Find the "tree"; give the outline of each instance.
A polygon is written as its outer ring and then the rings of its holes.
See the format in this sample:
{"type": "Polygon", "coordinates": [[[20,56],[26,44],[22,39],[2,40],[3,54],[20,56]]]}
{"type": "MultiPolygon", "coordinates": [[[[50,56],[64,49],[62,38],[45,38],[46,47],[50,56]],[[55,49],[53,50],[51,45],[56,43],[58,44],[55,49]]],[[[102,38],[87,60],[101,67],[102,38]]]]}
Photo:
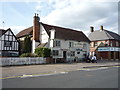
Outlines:
{"type": "Polygon", "coordinates": [[[40,47],[35,49],[35,53],[40,57],[50,57],[51,53],[51,49],[43,47],[40,47]]]}
{"type": "Polygon", "coordinates": [[[24,48],[23,46],[24,50],[23,52],[26,53],[30,53],[31,51],[31,40],[29,36],[26,36],[24,40],[24,48]]]}

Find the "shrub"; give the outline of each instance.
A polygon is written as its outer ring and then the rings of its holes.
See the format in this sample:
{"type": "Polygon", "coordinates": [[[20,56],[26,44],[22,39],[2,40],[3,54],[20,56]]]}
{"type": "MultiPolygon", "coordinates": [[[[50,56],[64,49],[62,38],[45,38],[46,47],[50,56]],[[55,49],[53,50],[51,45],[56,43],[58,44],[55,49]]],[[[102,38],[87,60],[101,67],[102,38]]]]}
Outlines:
{"type": "Polygon", "coordinates": [[[37,48],[36,47],[35,52],[39,57],[50,57],[51,53],[51,49],[43,47],[42,48],[40,47],[41,48],[37,48]]]}
{"type": "Polygon", "coordinates": [[[20,56],[21,57],[38,57],[38,55],[30,53],[25,53],[20,56]]]}

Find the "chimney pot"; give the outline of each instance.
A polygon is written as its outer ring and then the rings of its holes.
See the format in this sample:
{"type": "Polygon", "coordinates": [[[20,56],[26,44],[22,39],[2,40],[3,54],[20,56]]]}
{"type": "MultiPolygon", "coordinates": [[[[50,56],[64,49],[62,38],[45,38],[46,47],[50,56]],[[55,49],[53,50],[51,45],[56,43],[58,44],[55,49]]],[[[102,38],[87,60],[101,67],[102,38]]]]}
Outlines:
{"type": "Polygon", "coordinates": [[[103,30],[103,26],[101,24],[100,29],[103,30]]]}
{"type": "Polygon", "coordinates": [[[92,25],[90,28],[91,33],[92,32],[94,32],[94,27],[92,25]]]}
{"type": "Polygon", "coordinates": [[[37,16],[38,18],[38,13],[37,16]]]}

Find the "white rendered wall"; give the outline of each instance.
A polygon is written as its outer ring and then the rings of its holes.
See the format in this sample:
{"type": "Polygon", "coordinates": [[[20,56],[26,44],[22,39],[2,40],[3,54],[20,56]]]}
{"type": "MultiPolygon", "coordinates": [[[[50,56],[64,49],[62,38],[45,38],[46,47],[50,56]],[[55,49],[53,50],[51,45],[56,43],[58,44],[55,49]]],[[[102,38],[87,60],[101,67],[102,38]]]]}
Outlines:
{"type": "MultiPolygon", "coordinates": [[[[60,47],[52,47],[52,50],[59,50],[59,56],[55,56],[55,58],[63,58],[63,51],[64,51],[68,52],[65,54],[67,54],[67,58],[72,58],[72,59],[76,57],[79,58],[84,58],[84,54],[88,54],[89,52],[89,43],[87,42],[81,42],[80,41],[81,45],[77,45],[76,47],[75,43],[80,43],[77,41],[68,40],[54,39],[60,41],[61,42],[60,46],[61,45],[60,47]],[[72,51],[75,51],[75,56],[68,56],[68,53],[72,51]],[[74,43],[73,47],[69,47],[69,42],[73,42],[74,43]],[[83,49],[83,44],[87,44],[86,45],[83,49]],[[82,48],[82,51],[77,51],[79,48],[81,50],[82,48]],[[77,54],[77,52],[80,52],[80,54],[77,54]],[[83,53],[83,51],[84,51],[84,52],[83,53]]],[[[53,41],[51,39],[50,44],[51,45],[53,45],[53,41]]]]}
{"type": "Polygon", "coordinates": [[[40,23],[40,34],[41,32],[40,39],[41,43],[47,43],[49,39],[49,37],[46,31],[42,25],[40,23]]]}

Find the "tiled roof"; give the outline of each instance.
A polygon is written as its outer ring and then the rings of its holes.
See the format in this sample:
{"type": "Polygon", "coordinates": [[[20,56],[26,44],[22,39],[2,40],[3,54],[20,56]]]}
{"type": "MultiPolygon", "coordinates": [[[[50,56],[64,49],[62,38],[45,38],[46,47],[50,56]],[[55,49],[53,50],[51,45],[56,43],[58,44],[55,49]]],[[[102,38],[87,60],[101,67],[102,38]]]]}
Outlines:
{"type": "Polygon", "coordinates": [[[61,27],[50,25],[44,24],[42,23],[43,26],[47,32],[50,37],[50,31],[48,31],[54,28],[56,30],[55,33],[56,31],[55,38],[59,39],[70,40],[81,41],[90,42],[90,41],[82,31],[79,31],[71,29],[61,27]]]}
{"type": "Polygon", "coordinates": [[[12,30],[10,28],[6,29],[8,30],[0,29],[0,37],[9,30],[12,30]]]}
{"type": "Polygon", "coordinates": [[[46,43],[42,43],[41,45],[41,43],[36,47],[44,47],[48,44],[46,43]]]}
{"type": "Polygon", "coordinates": [[[7,30],[1,29],[0,29],[0,36],[4,35],[2,34],[7,30]]]}
{"type": "MultiPolygon", "coordinates": [[[[49,36],[50,36],[50,30],[54,28],[56,31],[56,33],[55,38],[59,39],[70,40],[81,41],[90,42],[90,41],[82,31],[79,31],[71,29],[60,27],[46,24],[42,23],[41,22],[42,25],[45,29],[49,36]]],[[[16,35],[18,38],[21,37],[31,34],[32,34],[33,28],[34,27],[30,27],[20,32],[16,35]]]]}
{"type": "Polygon", "coordinates": [[[18,38],[23,37],[27,35],[32,35],[33,30],[33,26],[30,27],[19,32],[16,36],[18,38]]]}
{"type": "Polygon", "coordinates": [[[105,40],[115,39],[116,40],[120,40],[120,35],[119,35],[115,33],[104,29],[105,30],[98,30],[93,32],[88,35],[88,38],[92,41],[105,40]]]}
{"type": "Polygon", "coordinates": [[[10,31],[12,34],[16,39],[18,41],[16,36],[14,34],[10,28],[6,29],[8,30],[0,29],[0,37],[6,33],[8,31],[10,31]]]}

